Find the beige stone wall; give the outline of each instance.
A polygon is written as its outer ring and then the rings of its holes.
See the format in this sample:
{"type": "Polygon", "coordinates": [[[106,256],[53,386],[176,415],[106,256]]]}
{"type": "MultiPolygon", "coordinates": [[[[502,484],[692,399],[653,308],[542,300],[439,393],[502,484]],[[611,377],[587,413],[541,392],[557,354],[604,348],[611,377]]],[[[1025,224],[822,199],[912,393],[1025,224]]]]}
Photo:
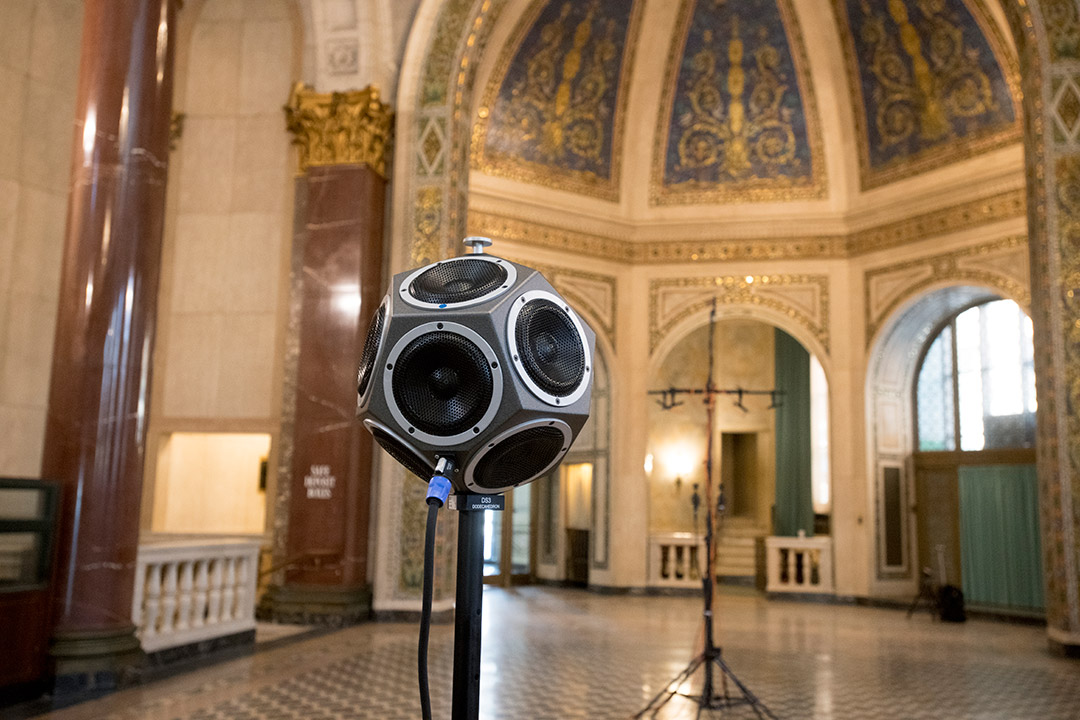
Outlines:
{"type": "MultiPolygon", "coordinates": [[[[179,33],[174,111],[184,114],[183,134],[171,158],[159,310],[147,467],[150,478],[159,467],[187,467],[183,458],[157,457],[184,449],[166,442],[171,432],[267,433],[275,450],[279,429],[293,206],[293,156],[281,109],[300,70],[302,39],[293,5],[285,0],[207,0],[184,7],[179,33]]],[[[155,519],[173,515],[160,509],[161,499],[149,481],[144,496],[144,526],[150,526],[151,507],[155,519]]],[[[173,471],[168,478],[169,488],[181,481],[173,471]]]]}
{"type": "Polygon", "coordinates": [[[63,247],[73,133],[73,124],[81,35],[82,3],[77,0],[4,0],[0,5],[0,123],[0,427],[5,435],[0,445],[0,475],[39,476],[59,286],[60,260],[63,247]]]}

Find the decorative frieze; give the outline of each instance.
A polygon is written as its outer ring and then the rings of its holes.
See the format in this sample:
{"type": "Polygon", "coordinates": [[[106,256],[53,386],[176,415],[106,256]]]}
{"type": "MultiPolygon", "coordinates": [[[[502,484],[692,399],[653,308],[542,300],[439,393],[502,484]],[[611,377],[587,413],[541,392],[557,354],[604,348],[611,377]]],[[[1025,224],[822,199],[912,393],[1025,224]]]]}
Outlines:
{"type": "Polygon", "coordinates": [[[871,227],[848,234],[831,234],[759,238],[708,238],[697,240],[636,241],[623,237],[576,231],[481,211],[469,212],[469,233],[527,243],[534,247],[542,247],[631,264],[648,264],[805,259],[832,259],[864,255],[1024,216],[1026,209],[1025,190],[1018,188],[994,195],[926,213],[912,218],[871,227]]]}
{"type": "Polygon", "coordinates": [[[710,306],[714,297],[720,305],[736,305],[765,308],[786,316],[803,327],[819,342],[827,354],[830,350],[829,315],[829,279],[827,275],[777,274],[755,275],[689,277],[657,279],[649,283],[649,323],[650,353],[654,352],[669,333],[683,321],[710,306]]]}
{"type": "Polygon", "coordinates": [[[865,340],[868,348],[884,322],[903,302],[928,288],[950,282],[971,283],[993,289],[1027,307],[1030,303],[1030,293],[1028,289],[1028,246],[1025,236],[1012,236],[1004,239],[867,270],[864,275],[866,330],[865,340]]]}

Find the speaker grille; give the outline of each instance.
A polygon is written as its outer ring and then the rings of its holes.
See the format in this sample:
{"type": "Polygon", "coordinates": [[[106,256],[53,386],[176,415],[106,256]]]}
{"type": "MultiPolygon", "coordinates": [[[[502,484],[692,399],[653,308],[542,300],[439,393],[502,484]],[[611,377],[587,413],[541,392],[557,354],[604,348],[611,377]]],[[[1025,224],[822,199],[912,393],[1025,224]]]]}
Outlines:
{"type": "Polygon", "coordinates": [[[525,303],[519,312],[515,334],[516,348],[526,373],[544,392],[557,397],[565,397],[573,393],[583,380],[585,372],[585,350],[582,339],[566,310],[547,299],[534,299],[525,303]]]}
{"type": "Polygon", "coordinates": [[[479,460],[473,473],[473,482],[480,488],[491,490],[500,490],[531,480],[551,464],[563,450],[565,439],[562,430],[551,426],[540,426],[524,430],[500,441],[479,460]]]}
{"type": "Polygon", "coordinates": [[[425,464],[421,458],[406,448],[395,438],[377,427],[371,427],[372,434],[377,443],[396,461],[408,470],[425,481],[429,481],[434,473],[434,469],[425,464]]]}
{"type": "Polygon", "coordinates": [[[439,263],[429,268],[414,279],[408,289],[411,296],[421,302],[436,304],[452,304],[465,302],[485,296],[504,285],[508,278],[507,270],[500,264],[484,260],[466,258],[459,260],[439,263]]]}
{"type": "Polygon", "coordinates": [[[433,331],[419,336],[408,344],[397,359],[392,380],[393,394],[401,413],[409,423],[425,433],[438,436],[452,436],[471,429],[483,418],[491,402],[493,391],[492,370],[480,348],[470,340],[456,333],[445,331],[433,331]]]}
{"type": "Polygon", "coordinates": [[[370,382],[385,320],[386,306],[382,304],[378,309],[369,327],[360,362],[358,377],[358,394],[363,397],[370,382]]]}

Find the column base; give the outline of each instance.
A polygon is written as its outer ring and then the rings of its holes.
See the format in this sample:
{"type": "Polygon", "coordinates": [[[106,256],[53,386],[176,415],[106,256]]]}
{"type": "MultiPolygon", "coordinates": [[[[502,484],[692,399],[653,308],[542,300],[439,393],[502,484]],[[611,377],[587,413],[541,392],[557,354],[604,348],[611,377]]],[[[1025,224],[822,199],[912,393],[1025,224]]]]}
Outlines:
{"type": "Polygon", "coordinates": [[[370,586],[355,588],[338,588],[297,585],[271,585],[260,601],[257,611],[258,618],[275,622],[332,627],[344,627],[369,620],[372,612],[372,594],[370,586]]]}
{"type": "Polygon", "coordinates": [[[132,625],[125,628],[99,631],[81,631],[59,632],[52,637],[50,651],[53,667],[53,694],[57,704],[63,704],[65,698],[78,699],[105,694],[137,682],[145,657],[135,633],[136,627],[132,625]]]}

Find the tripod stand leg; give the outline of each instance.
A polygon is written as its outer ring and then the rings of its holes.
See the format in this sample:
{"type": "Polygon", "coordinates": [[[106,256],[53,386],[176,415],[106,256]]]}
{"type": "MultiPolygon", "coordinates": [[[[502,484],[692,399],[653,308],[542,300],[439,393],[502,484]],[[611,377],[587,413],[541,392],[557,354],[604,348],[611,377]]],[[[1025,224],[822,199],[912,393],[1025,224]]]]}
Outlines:
{"type": "Polygon", "coordinates": [[[481,646],[483,571],[483,510],[460,510],[459,515],[455,625],[454,665],[452,696],[452,720],[477,720],[479,716],[479,689],[481,646]]]}
{"type": "Polygon", "coordinates": [[[678,675],[667,683],[650,701],[643,709],[633,716],[634,720],[645,717],[647,713],[649,718],[655,718],[659,712],[678,692],[679,686],[689,678],[704,661],[704,656],[698,655],[678,675]]]}
{"type": "Polygon", "coordinates": [[[747,702],[759,718],[767,717],[773,720],[778,720],[774,714],[756,698],[756,696],[743,684],[729,667],[718,654],[714,659],[721,671],[726,686],[726,680],[729,679],[734,683],[745,698],[747,702]]]}

